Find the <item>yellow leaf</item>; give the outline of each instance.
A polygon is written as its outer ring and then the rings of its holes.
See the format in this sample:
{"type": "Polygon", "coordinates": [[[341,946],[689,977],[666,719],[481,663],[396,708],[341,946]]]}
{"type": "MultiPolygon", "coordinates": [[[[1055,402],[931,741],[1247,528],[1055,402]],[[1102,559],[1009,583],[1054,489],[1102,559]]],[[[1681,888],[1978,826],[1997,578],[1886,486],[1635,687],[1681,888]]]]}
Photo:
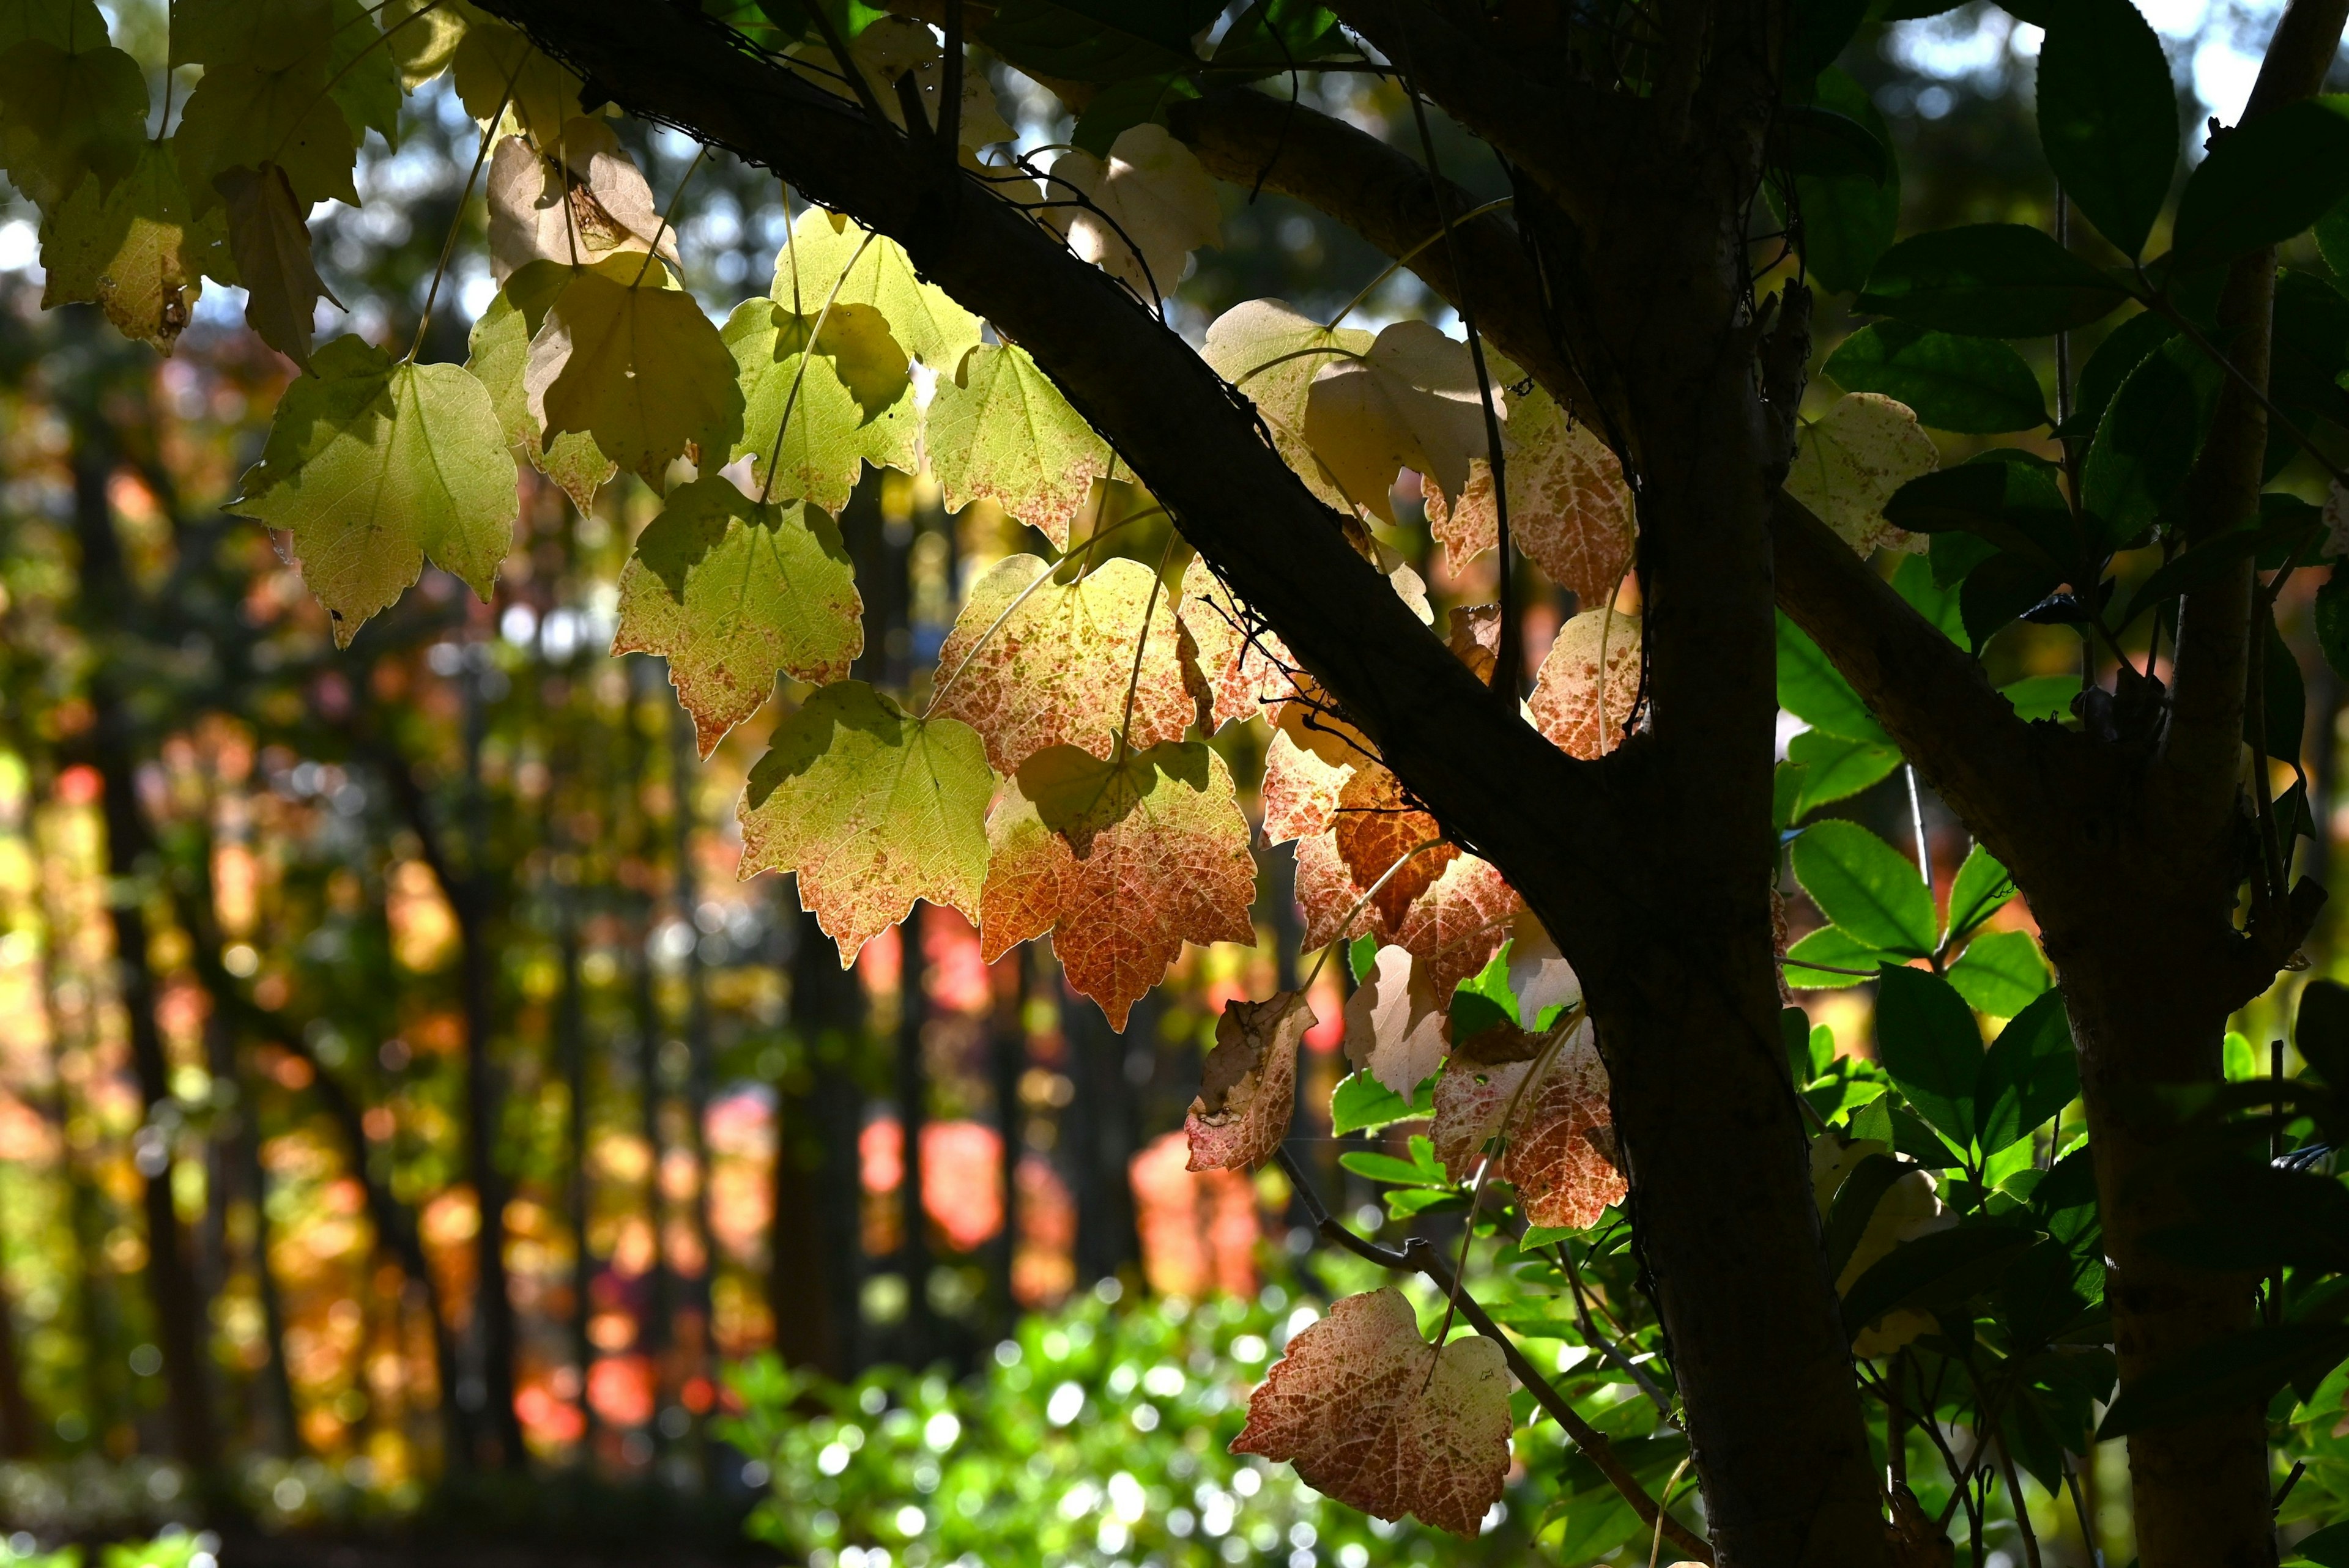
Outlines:
{"type": "Polygon", "coordinates": [[[789,314],[813,320],[826,304],[870,306],[885,320],[893,339],[926,366],[943,374],[951,372],[980,340],[978,320],[938,288],[919,279],[904,250],[891,240],[816,209],[809,209],[794,222],[788,244],[778,253],[770,296],[789,314]]]}
{"type": "Polygon", "coordinates": [[[815,317],[797,315],[766,297],[738,304],[721,334],[744,403],[743,428],[732,455],[751,457],[753,478],[775,497],[803,499],[835,513],[845,505],[865,465],[914,469],[918,416],[905,359],[870,306],[834,304],[811,354],[805,351],[815,317]]]}
{"type": "Polygon", "coordinates": [[[1350,499],[1391,523],[1393,520],[1388,492],[1402,468],[1425,475],[1448,495],[1464,491],[1472,459],[1488,454],[1485,417],[1469,349],[1423,321],[1403,321],[1383,329],[1361,358],[1340,360],[1320,369],[1309,387],[1303,429],[1306,439],[1350,499]]]}
{"type": "Polygon", "coordinates": [[[230,272],[220,222],[197,223],[191,218],[175,160],[167,149],[145,147],[137,167],[103,198],[97,181],[88,179],[42,227],[43,308],[78,300],[95,301],[126,335],[151,343],[167,355],[188,322],[205,271],[230,272]]]}
{"type": "Polygon", "coordinates": [[[1938,467],[1938,450],[1909,407],[1878,393],[1854,393],[1844,396],[1817,420],[1802,427],[1785,488],[1864,557],[1879,546],[1920,553],[1928,543],[1924,536],[1908,534],[1887,522],[1882,507],[1903,484],[1938,467]]]}
{"type": "Polygon", "coordinates": [[[1174,291],[1195,248],[1220,243],[1220,206],[1213,183],[1193,153],[1158,124],[1144,121],[1118,134],[1106,161],[1081,150],[1065,152],[1050,168],[1050,197],[1061,201],[1081,196],[1086,205],[1046,208],[1048,221],[1066,237],[1075,253],[1125,282],[1146,303],[1154,304],[1174,291]]]}
{"type": "Polygon", "coordinates": [[[1447,1044],[1444,1000],[1436,995],[1425,971],[1402,946],[1385,945],[1377,948],[1372,967],[1345,1003],[1345,1048],[1350,1064],[1406,1098],[1442,1065],[1447,1044]]]}
{"type": "Polygon", "coordinates": [[[468,26],[451,57],[455,88],[468,112],[477,120],[488,120],[504,99],[515,124],[541,146],[554,146],[567,120],[580,113],[580,79],[566,67],[537,49],[526,36],[508,25],[483,17],[468,26]]]}
{"type": "Polygon", "coordinates": [[[1226,313],[1209,326],[1202,354],[1210,366],[1253,400],[1273,435],[1276,449],[1318,497],[1339,511],[1351,512],[1353,505],[1313,450],[1304,433],[1308,403],[1313,379],[1340,358],[1367,354],[1374,340],[1371,333],[1357,328],[1326,329],[1276,299],[1245,301],[1226,313]]]}
{"type": "Polygon", "coordinates": [[[1577,614],[1560,629],[1540,669],[1526,707],[1539,731],[1570,755],[1589,760],[1620,745],[1640,694],[1642,641],[1640,618],[1603,608],[1577,614]]]}
{"type": "MultiPolygon", "coordinates": [[[[1504,434],[1512,546],[1591,609],[1609,602],[1630,563],[1635,539],[1634,501],[1617,459],[1594,430],[1572,419],[1547,392],[1537,387],[1512,401],[1504,434]]],[[[1433,536],[1444,545],[1453,571],[1496,545],[1498,530],[1489,459],[1473,459],[1465,491],[1456,504],[1431,480],[1425,500],[1433,536]]],[[[1493,366],[1495,379],[1512,379],[1506,366],[1493,366]]]]}
{"type": "Polygon", "coordinates": [[[951,380],[941,375],[928,411],[924,445],[931,470],[943,488],[946,508],[953,512],[981,498],[992,500],[1012,517],[1043,531],[1057,548],[1066,549],[1072,521],[1085,501],[1094,480],[1107,475],[1112,456],[1108,444],[1086,424],[1023,349],[1009,345],[970,348],[951,380]]]}
{"type": "Polygon", "coordinates": [[[526,382],[532,339],[554,300],[570,279],[571,268],[543,261],[531,263],[511,275],[471,330],[468,367],[489,391],[506,442],[567,493],[584,515],[589,509],[598,490],[617,469],[586,431],[571,431],[546,441],[539,418],[533,410],[526,382]]]}

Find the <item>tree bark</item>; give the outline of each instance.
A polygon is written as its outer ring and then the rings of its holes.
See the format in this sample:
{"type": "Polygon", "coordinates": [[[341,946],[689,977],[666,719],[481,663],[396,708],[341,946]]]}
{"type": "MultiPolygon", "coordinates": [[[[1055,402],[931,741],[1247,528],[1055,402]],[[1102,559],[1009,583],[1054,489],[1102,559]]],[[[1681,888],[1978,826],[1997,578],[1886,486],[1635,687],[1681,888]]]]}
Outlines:
{"type": "Polygon", "coordinates": [[[840,969],[833,946],[809,913],[794,909],[789,1008],[799,1057],[778,1088],[777,1149],[769,1248],[769,1298],[778,1353],[785,1362],[844,1380],[858,1366],[862,1187],[857,1144],[863,1120],[862,1098],[843,1060],[863,1031],[864,996],[854,974],[840,969]]]}

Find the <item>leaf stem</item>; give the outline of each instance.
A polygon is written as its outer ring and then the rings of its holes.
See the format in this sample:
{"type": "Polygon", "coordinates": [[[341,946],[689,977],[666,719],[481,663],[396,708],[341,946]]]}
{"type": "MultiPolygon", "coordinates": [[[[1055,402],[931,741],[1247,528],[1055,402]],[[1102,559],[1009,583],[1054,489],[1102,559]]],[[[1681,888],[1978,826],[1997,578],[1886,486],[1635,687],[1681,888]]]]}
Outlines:
{"type": "Polygon", "coordinates": [[[510,75],[503,98],[484,129],[479,150],[460,194],[430,283],[407,361],[413,364],[420,352],[437,300],[437,293],[445,276],[472,191],[496,135],[498,124],[511,98],[521,68],[518,62],[514,74],[510,75]]]}
{"type": "MultiPolygon", "coordinates": [[[[825,302],[800,348],[799,364],[779,419],[775,441],[771,449],[757,503],[766,505],[779,462],[781,448],[809,364],[831,311],[848,277],[875,236],[870,231],[834,280],[825,302]]],[[[796,302],[799,286],[795,254],[793,258],[794,297],[796,302]]],[[[794,312],[794,322],[806,319],[794,312]]]]}
{"type": "Polygon", "coordinates": [[[643,278],[657,256],[661,241],[672,231],[674,214],[687,188],[707,155],[709,146],[706,143],[697,143],[696,155],[675,189],[664,211],[638,273],[630,284],[631,289],[640,286],[643,278]]]}

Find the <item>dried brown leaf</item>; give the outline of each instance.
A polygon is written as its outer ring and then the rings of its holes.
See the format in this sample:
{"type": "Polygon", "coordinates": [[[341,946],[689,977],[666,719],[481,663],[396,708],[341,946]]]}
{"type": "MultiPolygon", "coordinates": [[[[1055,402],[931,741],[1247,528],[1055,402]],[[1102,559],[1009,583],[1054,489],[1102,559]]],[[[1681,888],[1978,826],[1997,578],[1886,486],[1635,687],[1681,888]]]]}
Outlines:
{"type": "Polygon", "coordinates": [[[1190,1107],[1185,1129],[1189,1148],[1189,1171],[1256,1169],[1271,1157],[1286,1137],[1294,1110],[1297,1051],[1303,1034],[1319,1021],[1299,993],[1281,992],[1262,1002],[1229,1000],[1216,1027],[1217,1043],[1206,1060],[1201,1090],[1190,1107]]]}

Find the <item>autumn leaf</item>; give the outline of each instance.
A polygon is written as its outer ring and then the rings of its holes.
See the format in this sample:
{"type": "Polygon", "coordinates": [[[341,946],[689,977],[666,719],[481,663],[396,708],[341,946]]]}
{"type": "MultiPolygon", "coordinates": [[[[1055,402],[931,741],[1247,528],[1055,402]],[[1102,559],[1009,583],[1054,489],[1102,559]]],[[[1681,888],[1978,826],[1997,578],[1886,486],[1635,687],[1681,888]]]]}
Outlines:
{"type": "MultiPolygon", "coordinates": [[[[1592,429],[1573,419],[1547,391],[1538,387],[1512,400],[1504,437],[1512,546],[1589,608],[1609,603],[1630,562],[1635,538],[1634,504],[1617,458],[1592,429]]],[[[1455,505],[1431,481],[1426,511],[1434,538],[1444,546],[1453,572],[1496,545],[1498,530],[1489,459],[1473,459],[1466,489],[1455,505]]]]}
{"type": "Polygon", "coordinates": [[[612,652],[663,655],[680,700],[695,718],[701,756],[708,757],[726,731],[756,711],[771,693],[778,672],[817,685],[843,679],[863,645],[862,604],[846,552],[831,517],[800,503],[758,503],[714,472],[672,490],[662,511],[639,535],[620,584],[619,620],[612,652]]]}
{"type": "Polygon", "coordinates": [[[1107,763],[1072,747],[1056,747],[1029,758],[988,820],[989,855],[979,920],[983,956],[990,963],[1019,943],[1048,933],[1071,988],[1098,1002],[1113,1027],[1122,1030],[1133,1004],[1161,981],[1185,943],[1254,943],[1255,869],[1246,820],[1223,759],[1200,742],[1159,745],[1107,763]]]}
{"type": "Polygon", "coordinates": [[[279,68],[239,63],[208,67],[190,98],[174,137],[184,185],[199,215],[216,201],[216,179],[230,170],[275,164],[285,171],[297,211],[305,217],[312,203],[333,199],[356,207],[360,201],[351,177],[359,142],[347,119],[326,91],[328,74],[326,55],[314,50],[279,68]]]}
{"type": "Polygon", "coordinates": [[[167,356],[190,320],[205,271],[233,274],[221,224],[193,221],[171,152],[150,145],[129,174],[102,197],[97,181],[85,180],[69,200],[42,224],[43,309],[78,300],[97,303],[124,335],[151,343],[167,356]]]}
{"type": "Polygon", "coordinates": [[[1182,739],[1195,713],[1185,680],[1173,603],[1147,565],[1114,557],[1075,583],[1038,583],[1055,570],[1035,556],[1018,553],[1000,562],[978,581],[940,652],[937,711],[968,722],[986,738],[990,761],[1000,773],[1011,774],[1030,757],[1052,746],[1071,745],[1106,761],[1117,754],[1130,680],[1134,695],[1126,747],[1138,749],[1182,739]],[[1144,635],[1138,680],[1134,676],[1137,644],[1144,635]]]}
{"type": "Polygon", "coordinates": [[[1383,926],[1397,929],[1412,903],[1434,882],[1459,851],[1443,841],[1443,830],[1433,818],[1407,799],[1399,779],[1382,765],[1363,761],[1342,786],[1333,820],[1336,846],[1357,886],[1378,889],[1370,897],[1383,926]]]}
{"type": "Polygon", "coordinates": [[[1388,492],[1402,469],[1424,475],[1448,495],[1464,492],[1471,459],[1486,454],[1486,428],[1468,347],[1426,323],[1410,319],[1385,327],[1364,355],[1322,366],[1309,385],[1303,431],[1313,450],[1350,500],[1390,523],[1394,521],[1388,492]]]}
{"type": "Polygon", "coordinates": [[[1319,1021],[1300,993],[1280,992],[1262,1002],[1229,999],[1216,1026],[1216,1044],[1205,1061],[1201,1090],[1190,1106],[1185,1127],[1191,1171],[1256,1169],[1273,1156],[1286,1137],[1294,1112],[1297,1051],[1303,1035],[1319,1021]]]}
{"type": "Polygon", "coordinates": [[[1367,354],[1374,340],[1372,333],[1356,328],[1327,329],[1278,300],[1260,299],[1245,302],[1224,313],[1209,326],[1201,353],[1210,366],[1253,401],[1272,436],[1277,452],[1321,500],[1350,514],[1354,506],[1314,450],[1305,432],[1309,398],[1315,377],[1337,359],[1367,354]]]}
{"type": "Polygon", "coordinates": [[[744,400],[743,428],[732,453],[751,458],[751,476],[778,498],[802,498],[835,513],[845,506],[864,467],[915,469],[918,415],[906,357],[873,306],[833,302],[809,350],[822,301],[802,316],[767,298],[738,304],[721,333],[744,400]]]}
{"type": "Polygon", "coordinates": [[[1483,1336],[1465,1336],[1438,1348],[1422,1339],[1413,1308],[1401,1292],[1391,1286],[1335,1301],[1328,1315],[1295,1336],[1249,1402],[1247,1421],[1230,1450],[1292,1462],[1302,1479],[1329,1496],[1382,1519],[1398,1520],[1407,1513],[1470,1539],[1501,1495],[1510,1462],[1511,1384],[1502,1347],[1483,1336]]]}
{"type": "Polygon", "coordinates": [[[1449,862],[1434,883],[1418,897],[1397,923],[1386,924],[1374,907],[1361,907],[1362,892],[1338,851],[1333,830],[1300,839],[1296,854],[1295,892],[1306,918],[1300,947],[1309,951],[1338,940],[1369,934],[1408,951],[1427,966],[1430,985],[1445,996],[1462,981],[1478,973],[1510,936],[1512,922],[1524,906],[1521,899],[1488,861],[1464,853],[1449,862]]]}
{"type": "Polygon", "coordinates": [[[260,464],[247,473],[233,511],[289,532],[305,583],[331,614],[337,645],[347,645],[360,626],[417,581],[426,559],[458,576],[486,601],[511,542],[519,510],[515,476],[485,389],[459,366],[396,362],[384,351],[347,335],[316,352],[309,375],[291,382],[281,399],[260,464]]]}
{"type": "Polygon", "coordinates": [[[1591,760],[1620,745],[1640,694],[1642,669],[1640,619],[1602,607],[1576,615],[1560,629],[1540,669],[1526,707],[1537,729],[1570,756],[1591,760]]]}
{"type": "Polygon", "coordinates": [[[1537,1025],[1549,1008],[1579,1001],[1582,994],[1579,980],[1540,921],[1528,911],[1520,908],[1511,924],[1508,985],[1518,1002],[1520,1018],[1528,1025],[1537,1025]]]}
{"type": "Polygon", "coordinates": [[[1192,639],[1205,692],[1204,727],[1211,733],[1224,726],[1259,714],[1285,700],[1294,689],[1287,672],[1292,659],[1283,643],[1267,628],[1250,633],[1250,620],[1203,558],[1193,556],[1181,583],[1179,618],[1192,639]]]}
{"type": "Polygon", "coordinates": [[[1437,1156],[1455,1181],[1467,1179],[1489,1139],[1506,1133],[1501,1157],[1492,1174],[1514,1185],[1521,1210],[1531,1224],[1581,1229],[1596,1223],[1606,1208],[1625,1197],[1629,1185],[1616,1162],[1608,1077],[1589,1022],[1585,1018],[1547,1058],[1526,1053],[1540,1038],[1510,1027],[1494,1031],[1509,1037],[1481,1054],[1474,1042],[1456,1050],[1435,1090],[1435,1119],[1431,1134],[1437,1156]]]}
{"type": "Polygon", "coordinates": [[[1479,682],[1489,686],[1497,665],[1501,626],[1500,605],[1495,604],[1454,607],[1449,613],[1448,648],[1467,666],[1479,682]]]}
{"type": "Polygon", "coordinates": [[[830,299],[836,306],[869,306],[887,323],[892,338],[927,367],[947,375],[981,339],[978,320],[939,288],[920,279],[902,247],[886,236],[873,235],[854,222],[812,208],[794,221],[788,242],[777,256],[770,297],[789,314],[812,320],[830,299]]]}
{"type": "Polygon", "coordinates": [[[516,126],[542,147],[554,145],[566,120],[581,113],[580,79],[568,69],[536,48],[524,35],[509,26],[476,14],[455,47],[450,60],[455,88],[468,113],[478,121],[492,119],[502,99],[516,126]]]}
{"type": "Polygon", "coordinates": [[[1264,835],[1268,845],[1319,835],[1329,829],[1339,808],[1340,795],[1355,769],[1350,765],[1332,765],[1296,743],[1288,733],[1276,728],[1268,746],[1261,797],[1264,835]]]}
{"type": "Polygon", "coordinates": [[[1051,226],[1065,235],[1073,253],[1126,283],[1143,301],[1154,305],[1174,289],[1194,249],[1220,242],[1220,206],[1213,183],[1191,150],[1157,124],[1144,120],[1118,133],[1105,161],[1082,149],[1067,151],[1052,165],[1049,185],[1055,201],[1082,200],[1085,205],[1047,208],[1051,226]]]}
{"type": "Polygon", "coordinates": [[[399,73],[402,88],[409,93],[449,68],[468,28],[481,15],[460,0],[388,0],[380,17],[388,53],[399,73]]]}
{"type": "Polygon", "coordinates": [[[914,717],[864,682],[844,681],[821,688],[775,730],[770,749],[753,769],[737,814],[744,835],[742,875],[774,869],[796,872],[800,901],[838,946],[845,970],[868,939],[903,918],[919,898],[975,916],[988,872],[987,805],[995,785],[977,733],[955,719],[914,717]]]}
{"type": "Polygon", "coordinates": [[[573,268],[552,262],[536,262],[512,274],[471,329],[468,367],[489,391],[506,442],[567,493],[584,515],[590,510],[598,489],[614,476],[616,467],[586,431],[570,431],[547,440],[528,393],[527,377],[532,341],[545,315],[570,279],[573,268]]]}
{"type": "Polygon", "coordinates": [[[1425,971],[1403,948],[1384,944],[1377,949],[1372,965],[1346,1002],[1344,1039],[1348,1061],[1406,1099],[1442,1065],[1447,1046],[1445,998],[1435,992],[1425,971]]]}
{"type": "Polygon", "coordinates": [[[59,207],[86,179],[97,181],[102,197],[136,165],[142,145],[149,98],[145,76],[133,56],[108,45],[102,22],[71,46],[30,36],[0,51],[0,139],[11,181],[47,211],[59,207]]]}
{"type": "Polygon", "coordinates": [[[340,304],[317,274],[313,258],[311,237],[293,190],[281,169],[270,164],[258,170],[237,168],[220,173],[214,183],[226,201],[226,237],[239,276],[247,290],[246,321],[262,340],[308,369],[316,303],[321,296],[340,304]]]}
{"type": "Polygon", "coordinates": [[[1785,488],[1863,556],[1880,547],[1921,552],[1927,539],[1896,529],[1883,516],[1883,506],[1901,485],[1938,467],[1938,450],[1909,407],[1880,394],[1861,392],[1844,395],[1820,418],[1802,427],[1785,488]]]}
{"type": "Polygon", "coordinates": [[[572,273],[532,343],[524,386],[546,441],[568,431],[587,431],[608,457],[659,490],[668,463],[692,450],[715,463],[717,454],[729,451],[741,428],[742,400],[727,346],[691,294],[669,285],[666,265],[648,256],[621,253],[572,273]]]}
{"type": "Polygon", "coordinates": [[[923,445],[948,511],[957,511],[978,499],[992,500],[1012,517],[1044,532],[1057,549],[1067,549],[1071,522],[1083,506],[1093,480],[1109,473],[1112,449],[1069,405],[1024,349],[1009,345],[974,346],[964,356],[951,378],[941,374],[928,412],[923,445]]]}
{"type": "Polygon", "coordinates": [[[551,260],[568,265],[593,262],[616,251],[643,252],[654,249],[674,267],[679,263],[674,233],[662,222],[645,177],[622,149],[607,120],[576,116],[564,125],[558,159],[542,155],[518,136],[501,139],[492,153],[486,186],[492,276],[502,284],[512,272],[535,260],[551,260]]]}

